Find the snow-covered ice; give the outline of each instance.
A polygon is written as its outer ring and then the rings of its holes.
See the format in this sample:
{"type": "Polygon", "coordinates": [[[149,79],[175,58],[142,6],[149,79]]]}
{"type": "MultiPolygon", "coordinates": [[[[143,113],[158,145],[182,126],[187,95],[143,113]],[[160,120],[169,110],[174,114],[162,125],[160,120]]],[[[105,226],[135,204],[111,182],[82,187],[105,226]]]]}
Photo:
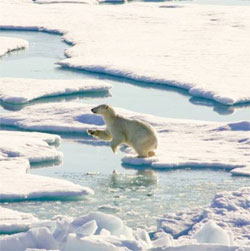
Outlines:
{"type": "Polygon", "coordinates": [[[111,85],[104,81],[91,79],[75,80],[46,80],[36,79],[4,78],[0,78],[0,100],[7,103],[16,104],[23,104],[36,99],[47,97],[80,93],[89,93],[108,92],[111,87],[111,85]]]}
{"type": "MultiPolygon", "coordinates": [[[[7,158],[20,157],[28,159],[30,163],[34,163],[52,161],[61,161],[63,156],[61,152],[57,151],[53,144],[58,144],[60,141],[60,136],[50,134],[36,133],[23,132],[9,131],[0,130],[0,160],[7,158]]],[[[1,126],[1,119],[0,124],[1,126]]]]}
{"type": "Polygon", "coordinates": [[[23,39],[8,37],[0,37],[0,57],[3,56],[8,53],[12,51],[23,49],[27,49],[29,46],[29,42],[23,39]]]}
{"type": "Polygon", "coordinates": [[[60,141],[60,137],[56,135],[39,133],[8,131],[4,131],[0,130],[0,175],[1,179],[0,188],[0,201],[24,200],[27,199],[40,199],[42,198],[46,199],[61,198],[65,199],[69,197],[74,197],[89,194],[93,194],[93,191],[89,188],[74,184],[68,181],[52,178],[29,174],[27,171],[29,168],[29,163],[36,163],[52,161],[60,161],[62,158],[62,153],[56,150],[53,144],[58,144],[60,141]]]}
{"type": "Polygon", "coordinates": [[[32,199],[65,199],[94,193],[92,189],[78,185],[74,184],[71,182],[59,179],[47,177],[40,176],[27,173],[27,169],[29,168],[29,163],[27,159],[17,158],[18,159],[9,158],[7,159],[0,160],[0,177],[1,181],[0,186],[0,201],[12,201],[32,199]]]}
{"type": "Polygon", "coordinates": [[[13,233],[27,231],[32,223],[38,222],[38,219],[31,214],[27,213],[24,213],[13,210],[0,206],[0,233],[6,233],[4,234],[10,233],[8,234],[13,233]]]}
{"type": "Polygon", "coordinates": [[[230,246],[236,245],[245,246],[250,246],[250,205],[249,201],[250,195],[250,188],[246,187],[237,191],[227,192],[221,192],[215,195],[215,196],[209,207],[202,210],[198,209],[191,212],[166,214],[166,215],[158,220],[158,235],[161,231],[173,234],[171,233],[178,232],[182,228],[182,232],[178,235],[180,236],[177,240],[181,243],[193,241],[200,243],[206,243],[230,246]]]}
{"type": "MultiPolygon", "coordinates": [[[[231,169],[248,166],[250,162],[249,149],[250,151],[250,130],[247,130],[250,122],[246,121],[231,123],[206,122],[166,118],[143,114],[136,113],[122,109],[116,108],[117,112],[127,117],[146,121],[153,125],[157,131],[159,140],[159,145],[156,156],[151,158],[137,158],[133,152],[126,150],[127,154],[122,160],[124,164],[137,166],[141,166],[145,165],[154,168],[167,168],[190,167],[231,169]]],[[[103,118],[90,112],[93,105],[72,102],[67,104],[63,103],[41,104],[27,107],[20,111],[0,115],[0,124],[8,126],[13,126],[22,129],[45,131],[60,133],[76,133],[86,135],[86,130],[91,129],[104,128],[104,123],[103,118]]]]}
{"type": "Polygon", "coordinates": [[[250,57],[248,55],[248,46],[250,42],[250,37],[246,34],[250,26],[249,6],[233,6],[185,5],[175,4],[171,9],[167,3],[135,3],[118,6],[109,6],[81,4],[35,4],[31,1],[0,1],[0,27],[5,29],[40,30],[64,33],[66,40],[75,45],[71,48],[67,49],[66,54],[70,58],[60,61],[61,65],[97,72],[101,72],[147,82],[158,83],[176,86],[188,90],[191,95],[212,99],[224,104],[230,105],[250,101],[249,76],[250,57]],[[9,15],[10,11],[15,17],[9,15]]]}
{"type": "MultiPolygon", "coordinates": [[[[216,251],[232,251],[239,250],[250,251],[249,220],[249,211],[250,207],[249,202],[250,188],[245,188],[237,191],[220,193],[216,195],[210,206],[200,213],[201,217],[197,218],[193,222],[182,235],[175,239],[170,235],[159,225],[157,232],[153,233],[152,240],[148,232],[141,228],[132,229],[125,225],[121,219],[111,215],[98,212],[89,214],[75,219],[71,217],[61,216],[54,217],[51,222],[47,222],[48,226],[44,225],[34,224],[34,227],[25,233],[16,234],[11,236],[4,236],[0,237],[0,246],[6,251],[15,249],[21,251],[27,248],[54,249],[71,251],[74,250],[133,250],[146,250],[150,249],[154,250],[185,251],[195,250],[216,251]],[[234,208],[231,207],[234,203],[234,208]]],[[[176,215],[176,226],[186,220],[186,214],[176,215]]],[[[171,222],[169,215],[165,215],[166,221],[171,222]]],[[[172,221],[174,218],[172,214],[172,221]]]]}

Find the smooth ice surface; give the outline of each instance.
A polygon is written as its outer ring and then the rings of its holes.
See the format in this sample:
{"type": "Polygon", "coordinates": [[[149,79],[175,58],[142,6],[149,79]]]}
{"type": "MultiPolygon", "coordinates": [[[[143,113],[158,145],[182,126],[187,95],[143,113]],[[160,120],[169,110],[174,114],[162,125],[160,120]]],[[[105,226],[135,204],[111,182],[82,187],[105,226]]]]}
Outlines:
{"type": "MultiPolygon", "coordinates": [[[[149,166],[153,168],[173,168],[190,166],[195,167],[210,167],[226,169],[230,170],[237,167],[241,167],[249,165],[250,161],[249,152],[250,133],[249,126],[250,122],[246,121],[231,123],[221,123],[201,122],[182,120],[177,120],[136,113],[121,109],[116,108],[117,113],[133,119],[138,119],[146,121],[153,125],[157,131],[159,140],[159,144],[155,157],[149,158],[137,158],[135,154],[128,149],[125,151],[131,154],[126,156],[122,160],[124,164],[136,166],[149,166]]],[[[93,105],[74,103],[70,103],[59,103],[35,105],[31,107],[27,107],[20,111],[0,115],[1,124],[7,126],[14,126],[21,129],[35,130],[62,133],[76,133],[83,136],[86,135],[86,129],[104,128],[104,122],[102,117],[94,114],[90,111],[93,105]]]]}
{"type": "Polygon", "coordinates": [[[23,104],[36,99],[47,97],[72,94],[83,93],[107,92],[111,87],[111,85],[104,81],[98,80],[91,80],[87,79],[81,80],[51,80],[29,79],[20,79],[4,78],[0,78],[0,100],[7,103],[18,104],[23,104]]]}
{"type": "MultiPolygon", "coordinates": [[[[57,144],[61,141],[59,136],[50,134],[34,133],[21,132],[0,130],[0,135],[1,139],[0,144],[0,160],[7,158],[20,157],[28,159],[30,163],[46,162],[51,161],[62,161],[62,153],[56,150],[53,144],[57,144]]],[[[0,118],[0,126],[1,124],[1,120],[0,118]]]]}
{"type": "Polygon", "coordinates": [[[248,69],[250,64],[248,53],[249,37],[247,33],[250,23],[248,6],[236,6],[181,5],[177,8],[168,8],[169,4],[143,4],[139,3],[123,5],[118,8],[114,6],[83,5],[71,4],[66,9],[64,4],[48,5],[25,4],[16,2],[8,4],[4,1],[1,5],[1,28],[8,28],[55,31],[67,33],[64,38],[76,45],[66,51],[69,58],[61,61],[61,65],[124,77],[152,83],[160,83],[179,87],[188,90],[190,95],[211,99],[223,104],[231,105],[250,101],[250,91],[248,87],[249,73],[248,69]],[[15,20],[8,13],[15,10],[15,20]]]}
{"type": "Polygon", "coordinates": [[[0,176],[1,180],[0,189],[0,201],[14,201],[32,199],[66,199],[71,197],[75,197],[88,194],[93,194],[94,192],[89,188],[76,185],[71,182],[59,179],[52,178],[48,177],[44,177],[27,173],[27,170],[29,166],[28,161],[25,159],[20,158],[14,159],[6,159],[0,160],[0,176]]]}
{"type": "Polygon", "coordinates": [[[31,214],[27,213],[24,213],[9,209],[0,206],[0,232],[1,234],[5,233],[11,234],[9,233],[14,233],[18,232],[27,231],[32,223],[38,222],[38,219],[31,214]]]}
{"type": "Polygon", "coordinates": [[[23,39],[16,38],[4,37],[0,37],[0,57],[3,56],[8,53],[12,51],[23,49],[27,49],[29,46],[29,42],[23,39]]]}

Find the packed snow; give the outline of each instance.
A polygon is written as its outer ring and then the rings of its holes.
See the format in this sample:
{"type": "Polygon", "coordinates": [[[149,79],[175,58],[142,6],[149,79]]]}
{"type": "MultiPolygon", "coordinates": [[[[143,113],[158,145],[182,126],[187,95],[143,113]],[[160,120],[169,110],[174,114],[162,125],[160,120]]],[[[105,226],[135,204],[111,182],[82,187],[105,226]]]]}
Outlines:
{"type": "MultiPolygon", "coordinates": [[[[233,128],[231,123],[204,122],[173,119],[166,118],[137,113],[118,108],[115,109],[118,113],[132,119],[138,119],[149,122],[157,130],[159,141],[159,145],[155,156],[151,158],[137,158],[134,152],[129,149],[125,150],[127,154],[122,160],[124,164],[136,166],[149,166],[153,168],[176,168],[189,167],[212,168],[219,168],[229,170],[249,166],[250,162],[249,149],[250,151],[250,130],[246,130],[250,122],[246,121],[242,122],[235,122],[233,128]]],[[[93,105],[72,102],[67,104],[63,103],[40,104],[25,108],[18,112],[13,112],[6,114],[0,114],[0,121],[2,125],[9,126],[14,126],[20,129],[47,131],[59,133],[76,133],[86,137],[86,130],[91,129],[104,128],[104,122],[101,116],[96,115],[90,112],[93,105]]]]}
{"type": "Polygon", "coordinates": [[[0,177],[1,181],[0,188],[0,202],[9,201],[13,201],[35,199],[68,199],[84,195],[93,194],[93,190],[89,188],[74,184],[71,182],[59,179],[30,174],[27,171],[29,167],[29,163],[27,159],[19,158],[9,158],[5,159],[0,159],[0,177]]]}
{"type": "MultiPolygon", "coordinates": [[[[61,152],[57,151],[57,150],[53,145],[57,145],[60,141],[60,137],[56,135],[49,134],[35,133],[8,131],[0,130],[0,139],[1,137],[0,146],[0,160],[7,158],[20,157],[28,159],[30,163],[46,162],[51,161],[61,161],[63,156],[61,152]]],[[[0,121],[0,125],[2,125],[1,120],[0,121]]]]}
{"type": "Polygon", "coordinates": [[[38,222],[38,219],[31,214],[27,213],[24,213],[9,209],[0,206],[0,233],[3,234],[9,234],[19,232],[27,231],[30,227],[32,223],[34,223],[38,222]]]}
{"type": "Polygon", "coordinates": [[[1,78],[0,81],[0,100],[7,103],[16,104],[24,104],[30,101],[42,98],[62,95],[66,95],[80,93],[91,93],[108,92],[111,87],[111,85],[104,81],[91,79],[75,80],[43,80],[39,79],[1,78]]]}
{"type": "MultiPolygon", "coordinates": [[[[12,250],[17,250],[21,251],[30,248],[50,249],[67,251],[78,250],[134,250],[169,250],[191,251],[189,250],[221,251],[250,250],[249,223],[250,219],[249,212],[250,207],[249,203],[250,189],[246,188],[232,192],[226,192],[217,194],[209,207],[200,212],[200,216],[194,220],[192,226],[188,227],[186,232],[183,232],[179,237],[173,238],[160,223],[156,232],[150,234],[142,228],[132,229],[125,225],[123,221],[115,216],[98,212],[89,214],[75,219],[71,217],[58,215],[51,220],[44,223],[33,223],[30,230],[25,233],[21,233],[9,236],[4,236],[0,237],[0,245],[5,251],[12,250]]],[[[165,216],[165,227],[175,219],[176,221],[176,227],[186,221],[186,213],[181,214],[173,214],[165,216]]],[[[164,222],[162,217],[161,222],[164,222]]]]}
{"type": "Polygon", "coordinates": [[[249,6],[231,6],[187,5],[163,3],[134,3],[117,6],[108,5],[68,4],[49,4],[39,5],[32,2],[0,1],[0,27],[5,29],[40,30],[64,33],[64,38],[75,45],[66,51],[66,55],[70,58],[61,61],[60,65],[96,72],[101,72],[147,82],[165,84],[186,89],[191,95],[210,99],[228,105],[250,101],[249,79],[250,77],[248,69],[250,65],[249,49],[250,37],[246,34],[250,26],[249,6]]]}
{"type": "Polygon", "coordinates": [[[229,192],[221,192],[216,194],[212,202],[209,207],[202,210],[200,209],[194,210],[190,212],[176,213],[166,214],[165,216],[158,219],[158,231],[156,236],[163,232],[173,235],[174,237],[178,237],[179,242],[186,243],[194,240],[199,243],[208,243],[229,246],[237,245],[250,247],[250,206],[249,202],[250,194],[250,188],[246,187],[237,191],[229,192]],[[178,233],[178,235],[174,235],[174,233],[178,233]]]}
{"type": "Polygon", "coordinates": [[[0,37],[0,57],[3,56],[12,51],[23,49],[27,49],[29,46],[29,42],[23,39],[8,37],[0,37]]]}

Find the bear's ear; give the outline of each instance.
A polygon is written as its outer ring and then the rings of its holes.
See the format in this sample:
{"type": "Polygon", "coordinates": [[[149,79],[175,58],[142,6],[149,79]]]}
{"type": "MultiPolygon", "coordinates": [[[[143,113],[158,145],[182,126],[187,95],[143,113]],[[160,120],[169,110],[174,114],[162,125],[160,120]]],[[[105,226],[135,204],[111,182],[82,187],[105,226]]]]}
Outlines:
{"type": "Polygon", "coordinates": [[[109,109],[109,106],[107,105],[105,105],[105,109],[109,109]]]}

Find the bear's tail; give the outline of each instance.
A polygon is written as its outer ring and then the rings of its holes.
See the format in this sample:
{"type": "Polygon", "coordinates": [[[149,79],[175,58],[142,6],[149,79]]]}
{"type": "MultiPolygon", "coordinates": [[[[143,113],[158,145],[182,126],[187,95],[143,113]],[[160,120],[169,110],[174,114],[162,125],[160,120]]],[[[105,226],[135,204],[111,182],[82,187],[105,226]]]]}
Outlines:
{"type": "Polygon", "coordinates": [[[149,151],[148,153],[148,157],[151,157],[156,155],[154,151],[149,151]]]}

